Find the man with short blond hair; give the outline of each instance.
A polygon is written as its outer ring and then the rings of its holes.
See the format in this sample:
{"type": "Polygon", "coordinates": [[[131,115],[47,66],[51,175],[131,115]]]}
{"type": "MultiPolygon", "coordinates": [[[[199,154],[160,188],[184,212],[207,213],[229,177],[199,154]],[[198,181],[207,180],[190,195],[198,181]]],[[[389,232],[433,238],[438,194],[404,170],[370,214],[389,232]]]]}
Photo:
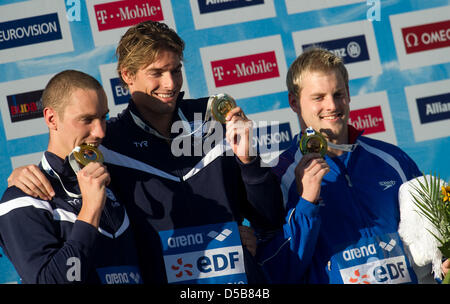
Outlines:
{"type": "MultiPolygon", "coordinates": [[[[105,93],[99,82],[94,78],[82,72],[69,70],[57,73],[48,83],[43,93],[44,119],[49,129],[49,142],[47,150],[43,155],[39,168],[33,167],[29,170],[37,170],[48,179],[55,193],[53,197],[43,200],[32,197],[16,187],[10,187],[5,191],[0,204],[0,244],[17,271],[23,283],[44,284],[88,283],[93,284],[142,283],[134,240],[125,209],[107,187],[110,182],[110,176],[104,165],[97,162],[91,162],[81,168],[70,163],[69,157],[76,148],[84,144],[94,147],[98,147],[105,135],[108,107],[105,93]],[[118,281],[110,278],[118,274],[128,279],[118,281]]],[[[17,186],[28,188],[26,183],[17,186]]]]}
{"type": "Polygon", "coordinates": [[[278,177],[287,211],[285,228],[269,241],[258,248],[260,261],[273,283],[331,283],[346,284],[359,283],[363,284],[386,283],[417,283],[418,279],[408,251],[404,247],[397,231],[400,219],[398,197],[399,187],[405,182],[422,174],[414,161],[398,147],[388,143],[362,136],[362,132],[349,125],[350,101],[348,74],[341,59],[325,49],[311,48],[302,53],[290,66],[287,76],[288,97],[291,109],[297,114],[302,132],[294,138],[291,147],[280,155],[278,165],[273,169],[278,177]],[[308,138],[305,131],[309,127],[321,134],[328,143],[323,157],[318,153],[302,153],[299,147],[300,137],[308,138]]]}

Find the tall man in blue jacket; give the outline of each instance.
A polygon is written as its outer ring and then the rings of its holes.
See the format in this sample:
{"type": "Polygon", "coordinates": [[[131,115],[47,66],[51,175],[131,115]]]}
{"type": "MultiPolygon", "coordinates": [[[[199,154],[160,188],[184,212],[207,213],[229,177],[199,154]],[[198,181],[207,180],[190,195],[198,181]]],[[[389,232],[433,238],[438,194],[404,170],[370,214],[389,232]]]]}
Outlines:
{"type": "Polygon", "coordinates": [[[300,134],[295,137],[291,147],[280,155],[278,164],[274,169],[281,185],[285,205],[288,212],[284,229],[269,242],[260,248],[260,261],[274,283],[359,283],[363,284],[384,283],[417,283],[417,278],[397,231],[399,220],[398,190],[401,184],[422,174],[413,160],[399,148],[381,141],[368,138],[348,124],[350,102],[347,71],[341,59],[329,51],[319,48],[313,48],[306,51],[293,62],[288,71],[287,80],[290,107],[297,114],[303,133],[308,126],[321,133],[328,142],[328,149],[323,159],[319,153],[302,154],[299,148],[300,134]]]}
{"type": "MultiPolygon", "coordinates": [[[[107,135],[101,147],[112,179],[112,186],[118,196],[126,205],[136,236],[144,282],[149,283],[248,283],[264,282],[264,278],[254,258],[242,244],[238,227],[246,217],[255,229],[272,230],[282,225],[284,213],[279,185],[269,168],[261,166],[260,158],[251,154],[249,147],[251,125],[240,107],[236,107],[227,114],[225,131],[215,125],[213,133],[203,132],[203,121],[207,112],[208,98],[194,99],[184,99],[181,90],[183,80],[181,72],[184,42],[174,31],[161,22],[146,21],[132,27],[122,36],[116,51],[118,59],[118,74],[132,96],[127,108],[116,118],[110,119],[107,124],[107,135]]],[[[47,189],[33,178],[16,179],[15,184],[24,189],[47,189]]]]}

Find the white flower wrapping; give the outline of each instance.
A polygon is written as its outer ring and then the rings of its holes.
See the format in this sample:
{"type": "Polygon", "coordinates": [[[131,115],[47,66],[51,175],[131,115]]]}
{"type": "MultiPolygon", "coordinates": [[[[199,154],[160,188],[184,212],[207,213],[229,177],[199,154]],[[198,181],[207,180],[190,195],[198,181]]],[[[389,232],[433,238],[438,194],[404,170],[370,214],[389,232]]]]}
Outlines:
{"type": "MultiPolygon", "coordinates": [[[[398,232],[404,244],[409,250],[412,256],[413,262],[418,266],[424,266],[432,262],[432,269],[435,278],[442,278],[443,274],[441,269],[442,259],[443,256],[438,248],[440,244],[437,240],[429,231],[439,237],[441,236],[434,226],[430,223],[428,219],[423,216],[415,204],[411,193],[415,193],[415,188],[419,187],[419,181],[424,182],[426,177],[430,182],[431,175],[425,175],[411,180],[402,184],[399,190],[400,224],[399,222],[398,232]]],[[[443,186],[444,181],[441,181],[443,186]]]]}

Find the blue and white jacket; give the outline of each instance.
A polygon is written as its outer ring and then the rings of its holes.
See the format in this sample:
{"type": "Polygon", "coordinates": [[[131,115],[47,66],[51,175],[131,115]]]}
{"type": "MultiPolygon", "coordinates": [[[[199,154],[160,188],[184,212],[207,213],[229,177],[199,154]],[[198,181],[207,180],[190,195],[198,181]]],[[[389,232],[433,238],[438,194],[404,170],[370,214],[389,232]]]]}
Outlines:
{"type": "Polygon", "coordinates": [[[409,156],[396,146],[377,140],[362,136],[357,130],[350,126],[349,134],[356,146],[354,150],[335,158],[325,157],[331,171],[325,175],[322,182],[319,203],[313,204],[301,198],[297,192],[294,170],[302,156],[298,146],[298,134],[294,139],[291,147],[280,155],[278,165],[273,169],[279,179],[283,193],[284,203],[288,212],[283,230],[265,244],[260,246],[259,261],[274,283],[360,283],[364,284],[383,283],[416,283],[416,276],[397,232],[400,217],[398,199],[398,191],[401,184],[421,174],[417,166],[409,156]]]}
{"type": "Polygon", "coordinates": [[[15,187],[8,188],[3,195],[0,205],[0,245],[16,269],[23,283],[44,284],[84,283],[91,284],[131,284],[142,283],[142,279],[138,265],[136,249],[133,235],[130,228],[128,216],[123,205],[119,203],[109,189],[98,229],[85,222],[77,220],[77,216],[81,208],[82,201],[76,177],[68,162],[49,152],[45,152],[40,167],[51,183],[56,194],[51,201],[45,201],[27,195],[15,187]]]}
{"type": "MultiPolygon", "coordinates": [[[[112,181],[111,186],[121,201],[125,203],[136,238],[145,283],[244,283],[265,282],[260,267],[241,243],[238,228],[245,217],[255,229],[274,229],[282,227],[284,214],[280,188],[274,174],[266,167],[261,167],[259,157],[249,164],[242,164],[234,155],[224,139],[225,131],[202,137],[202,126],[208,99],[186,99],[180,94],[172,123],[183,122],[186,127],[184,141],[174,142],[160,137],[153,128],[140,114],[132,100],[124,111],[115,118],[108,120],[106,137],[101,147],[112,181]],[[191,152],[178,155],[178,146],[191,152]]],[[[181,131],[175,127],[174,137],[181,131]]]]}

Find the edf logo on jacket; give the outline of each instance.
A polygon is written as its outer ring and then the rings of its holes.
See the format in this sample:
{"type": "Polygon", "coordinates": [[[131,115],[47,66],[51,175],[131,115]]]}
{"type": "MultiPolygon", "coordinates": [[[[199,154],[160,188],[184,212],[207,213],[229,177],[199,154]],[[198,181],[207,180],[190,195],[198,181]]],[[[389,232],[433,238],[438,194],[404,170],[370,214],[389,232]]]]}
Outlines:
{"type": "Polygon", "coordinates": [[[362,238],[355,244],[348,246],[343,250],[334,254],[329,263],[328,269],[330,278],[330,283],[357,284],[390,284],[417,283],[416,277],[405,254],[402,243],[399,237],[398,233],[386,233],[388,234],[364,238],[362,238]]]}
{"type": "Polygon", "coordinates": [[[237,224],[233,222],[215,224],[170,230],[159,232],[160,237],[162,244],[167,279],[169,283],[187,283],[192,284],[199,283],[203,284],[208,283],[247,283],[245,271],[243,251],[237,224]]]}

